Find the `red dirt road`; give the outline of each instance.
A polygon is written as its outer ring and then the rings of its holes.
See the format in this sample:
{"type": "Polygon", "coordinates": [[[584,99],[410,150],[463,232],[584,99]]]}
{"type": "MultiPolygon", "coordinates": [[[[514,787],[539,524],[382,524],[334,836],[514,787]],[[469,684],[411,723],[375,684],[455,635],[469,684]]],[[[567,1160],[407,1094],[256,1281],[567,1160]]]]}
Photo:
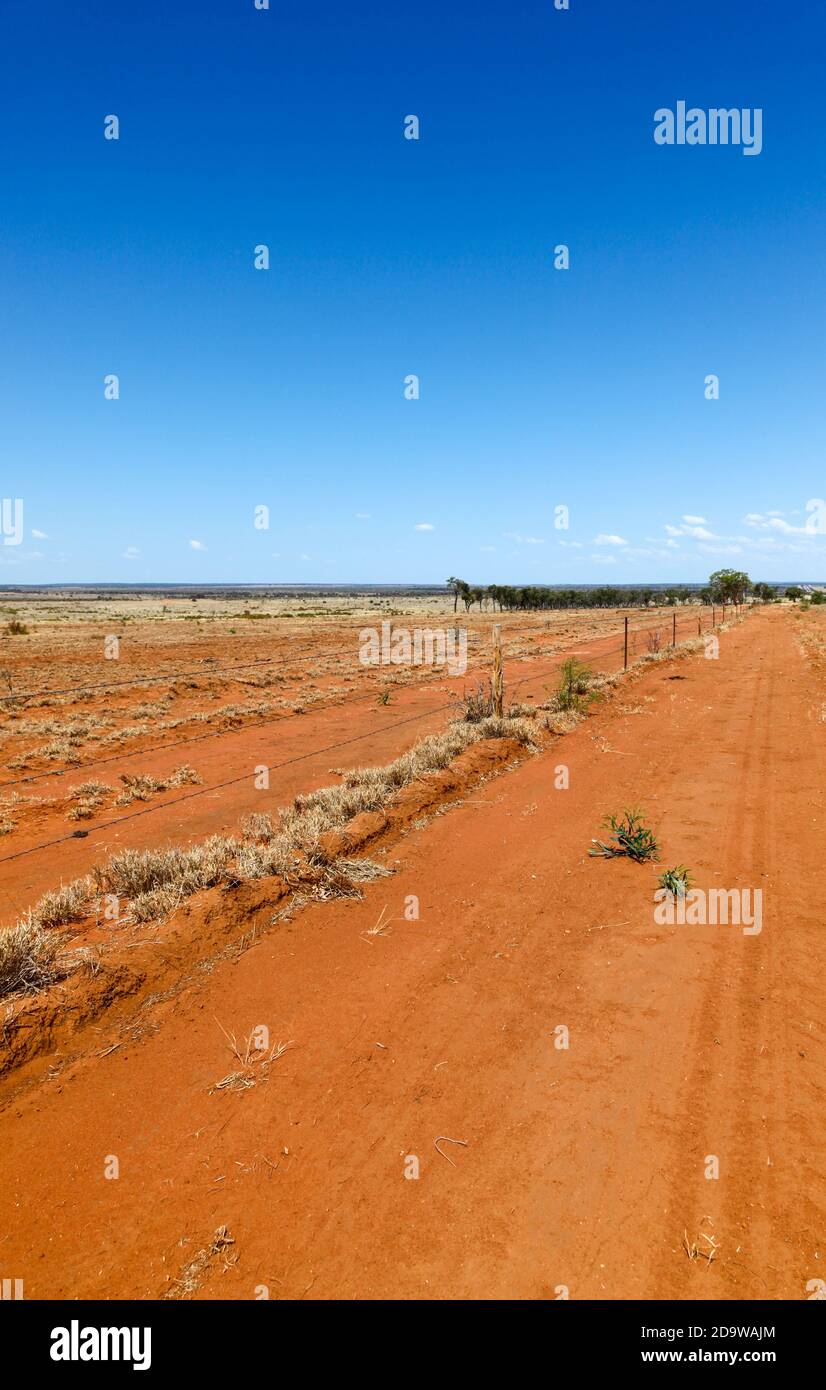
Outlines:
{"type": "Polygon", "coordinates": [[[722,634],[718,662],[695,656],[650,667],[576,730],[390,848],[397,875],[367,887],[364,901],[315,905],[267,933],[239,959],[219,962],[189,990],[151,1011],[155,1029],[132,1043],[102,1019],[81,1059],[23,1091],[13,1075],[4,1085],[0,1158],[0,1275],[24,1280],[26,1298],[155,1297],[184,1292],[174,1282],[223,1225],[235,1243],[199,1266],[192,1297],[251,1299],[266,1285],[271,1298],[555,1298],[564,1287],[572,1298],[805,1298],[807,1280],[826,1277],[822,1143],[826,946],[819,893],[824,822],[823,683],[798,650],[789,616],[774,610],[722,634]],[[763,888],[763,932],[748,937],[736,926],[657,926],[653,918],[653,866],[592,859],[586,853],[604,812],[641,804],[661,837],[663,866],[689,864],[697,887],[763,888]],[[209,1091],[234,1065],[220,1028],[244,1038],[261,1023],[292,1048],[272,1064],[269,1082],[239,1093],[209,1091]],[[387,936],[365,937],[384,907],[393,921],[387,936]],[[705,1252],[717,1247],[713,1262],[687,1255],[683,1235],[705,1252]],[[406,895],[420,899],[419,921],[402,918],[406,895]],[[556,790],[554,769],[569,767],[570,788],[556,790]],[[554,1046],[560,1024],[571,1032],[567,1051],[554,1046]],[[119,1178],[103,1178],[109,1155],[119,1160],[119,1178]],[[405,1179],[409,1155],[419,1158],[419,1178],[405,1179]],[[704,1176],[711,1155],[719,1159],[719,1179],[704,1176]]]}

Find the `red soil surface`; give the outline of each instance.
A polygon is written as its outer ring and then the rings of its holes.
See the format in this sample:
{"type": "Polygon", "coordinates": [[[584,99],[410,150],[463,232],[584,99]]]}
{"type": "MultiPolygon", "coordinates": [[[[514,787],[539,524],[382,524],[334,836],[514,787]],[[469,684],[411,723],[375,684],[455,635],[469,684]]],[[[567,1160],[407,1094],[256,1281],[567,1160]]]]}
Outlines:
{"type": "MultiPolygon", "coordinates": [[[[235,1243],[199,1262],[186,1297],[250,1299],[266,1284],[271,1298],[555,1298],[563,1285],[573,1298],[801,1298],[823,1271],[824,1178],[820,1138],[824,1069],[822,1002],[826,952],[818,894],[823,832],[822,676],[803,657],[786,613],[760,612],[721,636],[719,661],[692,656],[648,668],[547,751],[467,792],[460,806],[382,842],[396,875],[366,887],[363,900],[314,905],[274,926],[266,884],[192,900],[180,960],[149,927],[136,948],[153,989],[101,1015],[70,1041],[56,1028],[54,1054],[8,1075],[0,1090],[7,1141],[0,1147],[0,1274],[24,1279],[27,1298],[158,1297],[185,1293],[175,1282],[224,1225],[235,1243]],[[653,921],[653,866],[587,856],[605,812],[640,803],[661,837],[663,866],[689,864],[697,886],[764,889],[763,933],[749,937],[733,926],[663,927],[653,921]],[[241,1092],[211,1090],[235,1065],[222,1030],[244,1039],[260,1024],[292,1047],[271,1064],[268,1081],[241,1092]],[[203,952],[256,926],[262,934],[243,954],[215,955],[167,999],[160,987],[201,937],[203,952]],[[705,1251],[718,1246],[713,1261],[688,1258],[683,1239],[705,1251]],[[420,920],[404,920],[406,896],[419,897],[420,920]],[[569,790],[554,787],[558,764],[570,768],[569,790]],[[553,1045],[559,1024],[571,1030],[568,1050],[553,1045]],[[103,1177],[108,1155],[118,1156],[120,1177],[103,1177]],[[719,1158],[719,1180],[704,1177],[709,1154],[719,1158]],[[390,932],[368,936],[385,908],[390,932]],[[403,1176],[410,1155],[419,1159],[418,1179],[403,1176]]],[[[49,887],[64,868],[53,859],[49,887]]]]}

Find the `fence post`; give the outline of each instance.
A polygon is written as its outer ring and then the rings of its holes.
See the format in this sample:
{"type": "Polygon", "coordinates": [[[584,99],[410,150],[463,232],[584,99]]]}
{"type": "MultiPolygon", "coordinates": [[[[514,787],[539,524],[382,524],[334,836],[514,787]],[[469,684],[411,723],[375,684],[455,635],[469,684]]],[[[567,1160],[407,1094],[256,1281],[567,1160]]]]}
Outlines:
{"type": "Polygon", "coordinates": [[[676,608],[673,613],[672,643],[672,647],[676,647],[676,608]]]}
{"type": "Polygon", "coordinates": [[[624,621],[624,669],[628,669],[628,616],[625,614],[624,621]]]}
{"type": "Polygon", "coordinates": [[[493,706],[493,711],[496,716],[502,717],[504,712],[504,681],[502,661],[501,636],[501,625],[493,625],[493,660],[491,686],[493,706]]]}

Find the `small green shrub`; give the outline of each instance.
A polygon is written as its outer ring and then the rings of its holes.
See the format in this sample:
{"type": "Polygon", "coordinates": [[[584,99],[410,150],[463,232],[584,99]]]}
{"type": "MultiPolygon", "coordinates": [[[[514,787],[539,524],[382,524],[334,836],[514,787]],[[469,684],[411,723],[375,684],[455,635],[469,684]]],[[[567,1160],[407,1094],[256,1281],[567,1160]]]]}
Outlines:
{"type": "Polygon", "coordinates": [[[609,841],[593,840],[594,847],[589,852],[592,856],[605,857],[629,857],[637,863],[657,859],[659,851],[659,845],[653,831],[644,824],[641,811],[634,809],[626,809],[619,817],[612,815],[606,816],[603,823],[612,833],[612,837],[609,841]]]}
{"type": "Polygon", "coordinates": [[[658,878],[658,886],[667,890],[674,896],[685,896],[691,889],[691,881],[688,869],[682,864],[663,872],[658,878]]]}
{"type": "Polygon", "coordinates": [[[575,710],[580,708],[584,697],[588,695],[593,679],[593,673],[590,667],[572,656],[564,661],[561,668],[560,679],[556,694],[556,703],[561,710],[575,710]]]}

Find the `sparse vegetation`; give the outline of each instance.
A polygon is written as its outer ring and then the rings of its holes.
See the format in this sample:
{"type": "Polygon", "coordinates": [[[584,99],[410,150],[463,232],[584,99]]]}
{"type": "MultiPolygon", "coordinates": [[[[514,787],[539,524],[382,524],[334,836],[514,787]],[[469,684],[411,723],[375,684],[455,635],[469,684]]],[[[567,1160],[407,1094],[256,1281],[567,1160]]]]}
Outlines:
{"type": "Polygon", "coordinates": [[[485,682],[479,682],[475,689],[464,694],[463,701],[463,712],[462,717],[465,722],[476,724],[493,716],[493,695],[490,681],[485,682]]]}
{"type": "Polygon", "coordinates": [[[67,819],[74,821],[91,818],[103,803],[104,795],[114,789],[110,785],[92,780],[71,788],[69,795],[74,803],[67,812],[67,819]]]}
{"type": "Polygon", "coordinates": [[[674,896],[685,896],[691,889],[691,882],[689,870],[682,864],[663,872],[657,879],[658,887],[666,889],[674,896]]]}
{"type": "Polygon", "coordinates": [[[276,835],[276,830],[270,815],[266,813],[253,813],[243,818],[240,823],[241,832],[245,839],[265,841],[271,840],[276,835]]]}
{"type": "Polygon", "coordinates": [[[88,914],[93,890],[92,880],[87,876],[72,881],[46,893],[37,903],[31,914],[33,920],[41,927],[53,927],[82,920],[88,914]]]}
{"type": "Polygon", "coordinates": [[[492,717],[472,726],[457,720],[442,733],[430,735],[388,766],[347,770],[341,785],[324,788],[296,798],[291,808],[281,812],[277,831],[268,815],[247,816],[241,827],[242,838],[214,835],[200,845],[169,849],[121,850],[87,876],[44,896],[32,912],[33,921],[45,927],[81,920],[91,910],[94,894],[116,894],[128,907],[132,921],[144,922],[166,915],[192,894],[224,882],[280,875],[295,889],[322,899],[358,895],[360,883],[388,874],[386,867],[365,859],[337,858],[329,864],[319,854],[319,838],[325,831],[339,828],[360,811],[380,809],[396,791],[429,772],[445,768],[460,751],[483,738],[512,737],[525,746],[533,746],[533,728],[526,719],[492,717]]]}
{"type": "Polygon", "coordinates": [[[155,794],[185,785],[202,783],[202,778],[189,764],[183,764],[166,778],[158,778],[148,774],[132,775],[122,774],[120,780],[124,783],[125,789],[115,800],[114,806],[126,806],[135,801],[145,801],[155,794]]]}
{"type": "Polygon", "coordinates": [[[45,987],[60,978],[63,973],[58,961],[59,940],[45,930],[31,914],[8,930],[0,933],[0,999],[13,994],[31,992],[45,987]]]}
{"type": "Polygon", "coordinates": [[[577,711],[581,709],[585,698],[590,693],[594,677],[592,669],[586,664],[574,657],[564,660],[561,668],[560,679],[556,694],[557,707],[563,711],[577,711]]]}
{"type": "Polygon", "coordinates": [[[595,839],[592,844],[597,847],[589,850],[590,855],[600,857],[627,857],[639,863],[658,858],[659,845],[653,831],[645,825],[640,810],[632,808],[624,810],[620,816],[609,815],[605,817],[603,825],[612,831],[612,838],[608,842],[595,839]]]}

